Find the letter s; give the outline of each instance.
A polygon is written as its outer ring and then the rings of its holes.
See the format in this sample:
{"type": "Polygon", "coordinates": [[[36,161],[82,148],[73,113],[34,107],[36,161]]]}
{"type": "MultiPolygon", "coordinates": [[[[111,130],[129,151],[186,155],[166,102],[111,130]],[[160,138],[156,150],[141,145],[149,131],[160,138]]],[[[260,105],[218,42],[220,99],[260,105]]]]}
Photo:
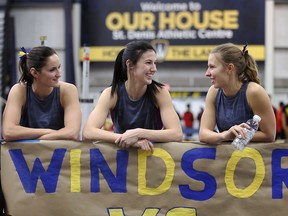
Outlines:
{"type": "Polygon", "coordinates": [[[196,191],[189,188],[189,185],[179,185],[179,189],[181,194],[183,197],[188,199],[200,201],[204,201],[210,199],[216,192],[217,185],[214,177],[208,173],[200,171],[195,170],[193,167],[193,163],[198,159],[211,159],[215,160],[216,154],[216,149],[214,148],[196,148],[188,151],[183,155],[181,162],[181,166],[184,172],[190,177],[203,182],[204,184],[204,189],[200,191],[196,191]]]}

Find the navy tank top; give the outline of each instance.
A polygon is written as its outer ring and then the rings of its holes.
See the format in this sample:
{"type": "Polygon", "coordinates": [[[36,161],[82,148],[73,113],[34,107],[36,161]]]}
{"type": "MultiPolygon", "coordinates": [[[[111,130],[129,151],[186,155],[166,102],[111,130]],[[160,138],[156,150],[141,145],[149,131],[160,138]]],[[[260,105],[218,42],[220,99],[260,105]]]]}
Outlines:
{"type": "Polygon", "coordinates": [[[223,90],[220,88],[217,93],[215,102],[216,114],[216,122],[219,132],[225,131],[230,129],[232,126],[240,124],[247,121],[249,119],[253,118],[253,112],[249,105],[247,101],[246,94],[246,92],[249,82],[246,83],[245,82],[235,96],[231,97],[226,97],[224,94],[223,90]]]}
{"type": "Polygon", "coordinates": [[[147,94],[143,95],[140,99],[136,101],[132,101],[129,97],[127,93],[126,88],[124,83],[120,83],[117,91],[118,99],[116,105],[112,111],[111,109],[111,116],[114,126],[114,132],[123,134],[126,130],[138,128],[153,129],[162,129],[163,125],[160,114],[160,110],[156,107],[152,100],[148,98],[147,94]]]}
{"type": "Polygon", "coordinates": [[[27,84],[26,93],[26,102],[24,106],[22,111],[20,125],[31,128],[45,128],[57,130],[64,127],[64,110],[60,102],[60,88],[53,88],[52,93],[48,97],[43,100],[39,99],[34,93],[32,89],[32,86],[27,84]]]}

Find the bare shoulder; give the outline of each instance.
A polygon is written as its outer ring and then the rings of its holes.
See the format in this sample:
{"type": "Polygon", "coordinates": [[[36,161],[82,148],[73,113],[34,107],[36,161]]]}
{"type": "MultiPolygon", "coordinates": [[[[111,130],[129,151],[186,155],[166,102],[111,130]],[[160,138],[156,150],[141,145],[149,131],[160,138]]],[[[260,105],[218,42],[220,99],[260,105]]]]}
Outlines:
{"type": "MultiPolygon", "coordinates": [[[[104,94],[106,96],[111,94],[112,88],[111,86],[106,88],[102,91],[101,95],[102,94],[104,94]]],[[[115,94],[114,93],[114,95],[115,95],[115,94]]]]}
{"type": "Polygon", "coordinates": [[[259,84],[254,82],[250,82],[248,85],[247,90],[247,96],[256,97],[256,96],[260,96],[264,94],[267,94],[265,89],[259,84]]]}
{"type": "Polygon", "coordinates": [[[214,101],[215,100],[217,93],[219,89],[214,87],[213,85],[209,87],[206,98],[206,102],[207,100],[214,101]]]}
{"type": "Polygon", "coordinates": [[[219,89],[220,88],[215,88],[213,85],[209,87],[208,92],[209,93],[215,95],[216,95],[219,89]]]}
{"type": "Polygon", "coordinates": [[[17,82],[19,83],[14,84],[11,89],[13,89],[22,90],[27,88],[27,84],[22,82],[17,82]]]}
{"type": "Polygon", "coordinates": [[[260,85],[254,82],[250,82],[248,86],[246,94],[248,102],[251,107],[256,107],[260,105],[264,106],[266,104],[270,104],[270,100],[268,94],[264,88],[260,85]]]}
{"type": "Polygon", "coordinates": [[[114,93],[112,97],[111,96],[112,88],[111,86],[106,88],[101,92],[100,98],[101,96],[102,100],[104,99],[106,100],[113,101],[117,100],[117,92],[114,93]]]}
{"type": "Polygon", "coordinates": [[[10,90],[10,93],[8,94],[15,95],[20,95],[18,96],[26,95],[26,91],[27,85],[28,84],[21,82],[14,84],[10,90]]]}
{"type": "Polygon", "coordinates": [[[77,87],[73,84],[61,81],[60,80],[60,85],[59,83],[61,97],[65,96],[66,97],[74,97],[78,98],[78,91],[77,87]]]}
{"type": "Polygon", "coordinates": [[[64,106],[65,108],[66,105],[77,101],[78,104],[79,102],[79,96],[78,91],[75,85],[73,84],[61,81],[59,85],[60,89],[60,98],[62,106],[64,106]]]}
{"type": "Polygon", "coordinates": [[[117,97],[118,99],[117,92],[114,93],[112,97],[111,95],[112,87],[108,87],[104,89],[101,93],[97,103],[98,106],[105,107],[104,109],[110,109],[114,108],[117,102],[117,97]]]}
{"type": "Polygon", "coordinates": [[[7,100],[6,107],[11,106],[9,105],[20,107],[24,105],[26,100],[26,91],[27,86],[26,83],[19,82],[19,83],[14,84],[10,90],[9,93],[7,100]]]}
{"type": "Polygon", "coordinates": [[[65,90],[64,91],[68,90],[68,91],[73,89],[76,90],[77,89],[75,85],[71,83],[60,81],[59,85],[61,90],[65,90]]]}
{"type": "Polygon", "coordinates": [[[156,99],[157,106],[156,104],[156,106],[161,108],[165,107],[169,107],[171,105],[172,107],[172,98],[168,89],[164,86],[160,87],[161,86],[157,86],[157,90],[155,95],[156,99]]]}
{"type": "Polygon", "coordinates": [[[170,95],[170,93],[168,89],[164,86],[156,86],[157,89],[156,96],[160,96],[161,97],[167,95],[165,96],[170,95]]]}

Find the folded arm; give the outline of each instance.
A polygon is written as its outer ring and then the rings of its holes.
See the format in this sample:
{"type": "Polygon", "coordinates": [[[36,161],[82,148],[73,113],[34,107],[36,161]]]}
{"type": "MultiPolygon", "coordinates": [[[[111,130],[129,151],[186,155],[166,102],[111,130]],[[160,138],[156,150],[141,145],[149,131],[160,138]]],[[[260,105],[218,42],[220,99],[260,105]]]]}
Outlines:
{"type": "Polygon", "coordinates": [[[3,114],[2,131],[2,135],[5,140],[9,140],[32,139],[37,139],[41,136],[48,133],[50,133],[54,130],[46,129],[39,129],[24,127],[20,125],[20,121],[21,117],[22,109],[26,100],[26,85],[22,83],[16,83],[11,89],[9,93],[3,114]]]}
{"type": "Polygon", "coordinates": [[[81,122],[82,117],[81,110],[77,88],[73,85],[68,83],[63,83],[63,85],[59,87],[62,89],[60,90],[61,94],[61,103],[63,107],[64,111],[64,127],[58,130],[54,130],[50,133],[45,134],[39,137],[39,139],[50,139],[48,140],[64,139],[79,140],[80,136],[80,132],[81,122]]]}

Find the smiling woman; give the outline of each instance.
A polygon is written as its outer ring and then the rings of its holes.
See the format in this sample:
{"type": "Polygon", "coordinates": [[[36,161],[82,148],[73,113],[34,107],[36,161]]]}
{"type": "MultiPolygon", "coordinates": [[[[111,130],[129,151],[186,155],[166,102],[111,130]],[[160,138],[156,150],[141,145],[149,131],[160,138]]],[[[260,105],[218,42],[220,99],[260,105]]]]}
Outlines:
{"type": "Polygon", "coordinates": [[[75,85],[60,81],[61,75],[61,65],[60,60],[55,50],[46,46],[40,46],[34,47],[31,51],[27,51],[22,46],[22,50],[19,63],[19,67],[21,74],[19,82],[13,86],[9,93],[5,109],[3,115],[2,135],[5,140],[34,139],[47,139],[51,140],[60,139],[70,139],[77,140],[80,136],[81,113],[78,92],[75,85]]]}
{"type": "Polygon", "coordinates": [[[156,52],[151,44],[143,41],[133,41],[120,51],[115,62],[113,80],[111,86],[105,89],[102,93],[94,109],[90,115],[83,130],[83,139],[110,142],[114,143],[120,147],[126,148],[131,146],[147,150],[153,150],[153,146],[152,142],[162,142],[181,141],[183,136],[180,122],[173,106],[171,97],[164,85],[153,80],[153,77],[157,70],[156,66],[157,60],[156,52]],[[109,112],[110,112],[114,127],[114,132],[108,131],[102,129],[109,112]]]}
{"type": "Polygon", "coordinates": [[[201,120],[201,124],[199,136],[200,141],[213,144],[217,144],[226,141],[231,141],[237,136],[246,137],[245,128],[250,127],[245,122],[256,114],[260,116],[261,120],[259,129],[256,133],[252,141],[263,142],[271,142],[275,140],[276,124],[271,102],[265,89],[261,86],[256,63],[253,57],[248,52],[246,44],[241,51],[235,44],[227,43],[218,46],[212,50],[208,58],[208,68],[205,74],[211,81],[212,85],[209,89],[206,98],[205,108],[201,120]]]}

